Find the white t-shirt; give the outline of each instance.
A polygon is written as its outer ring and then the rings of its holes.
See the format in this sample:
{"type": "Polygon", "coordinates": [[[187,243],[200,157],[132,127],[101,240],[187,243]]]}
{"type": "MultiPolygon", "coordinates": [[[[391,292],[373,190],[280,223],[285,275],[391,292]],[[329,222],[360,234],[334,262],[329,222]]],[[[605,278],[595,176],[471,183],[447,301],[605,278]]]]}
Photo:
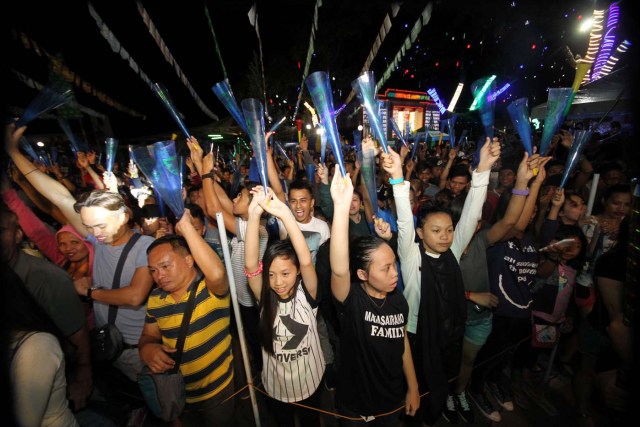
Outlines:
{"type": "Polygon", "coordinates": [[[273,327],[273,355],[262,349],[263,362],[262,379],[265,389],[272,398],[283,402],[298,402],[311,396],[317,389],[321,382],[325,368],[325,362],[318,333],[316,318],[318,308],[316,303],[308,293],[300,280],[293,298],[285,301],[279,301],[273,327]]]}
{"type": "MultiPolygon", "coordinates": [[[[316,255],[319,248],[324,242],[330,238],[330,230],[327,223],[313,216],[308,223],[301,223],[296,221],[296,223],[301,231],[302,231],[311,254],[314,265],[315,265],[316,255]]],[[[286,228],[280,219],[278,219],[278,224],[280,236],[281,239],[286,239],[288,235],[286,228]]]]}
{"type": "MultiPolygon", "coordinates": [[[[239,217],[236,217],[236,234],[231,241],[231,260],[237,297],[240,304],[246,307],[253,307],[255,304],[255,298],[249,286],[247,277],[245,275],[245,242],[247,225],[247,221],[239,217]]],[[[259,231],[259,259],[262,260],[264,254],[268,243],[268,234],[264,225],[260,224],[259,231]]]]}

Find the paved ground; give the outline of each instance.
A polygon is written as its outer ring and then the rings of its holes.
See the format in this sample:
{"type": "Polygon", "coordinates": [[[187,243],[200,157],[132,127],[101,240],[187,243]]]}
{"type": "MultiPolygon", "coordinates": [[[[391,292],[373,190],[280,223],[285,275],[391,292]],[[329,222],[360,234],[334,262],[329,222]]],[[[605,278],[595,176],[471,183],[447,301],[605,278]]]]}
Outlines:
{"type": "MultiPolygon", "coordinates": [[[[619,419],[615,419],[609,411],[596,405],[592,409],[592,418],[589,423],[577,416],[574,403],[570,377],[553,369],[544,399],[528,399],[527,409],[516,404],[513,412],[501,411],[502,421],[494,424],[485,418],[476,410],[476,422],[468,426],[489,426],[493,424],[500,427],[519,427],[523,426],[540,427],[615,427],[628,424],[619,419]]],[[[115,393],[109,392],[112,387],[104,385],[104,380],[113,381],[119,378],[117,372],[106,371],[103,380],[97,380],[97,390],[94,394],[90,410],[77,414],[80,425],[90,427],[136,426],[149,427],[161,427],[165,425],[149,415],[145,415],[144,404],[140,398],[135,384],[125,382],[121,382],[120,392],[115,393]],[[105,395],[100,394],[100,390],[105,390],[105,395]]],[[[244,392],[235,397],[236,415],[233,426],[244,427],[255,427],[251,401],[244,392]]],[[[266,409],[265,396],[256,391],[256,397],[261,419],[261,427],[277,427],[266,409]]],[[[334,412],[334,392],[328,390],[323,386],[322,409],[330,413],[334,412]]],[[[331,415],[322,414],[322,423],[323,427],[335,427],[339,425],[337,418],[331,415]]],[[[613,382],[613,372],[600,374],[599,379],[600,384],[613,382]]],[[[451,425],[445,420],[440,418],[435,427],[443,427],[451,425]]],[[[235,384],[238,390],[245,382],[240,374],[235,384]]],[[[415,427],[415,425],[400,421],[397,427],[415,427]]],[[[458,425],[466,425],[461,420],[458,425]]],[[[495,408],[500,407],[493,401],[495,408]]]]}

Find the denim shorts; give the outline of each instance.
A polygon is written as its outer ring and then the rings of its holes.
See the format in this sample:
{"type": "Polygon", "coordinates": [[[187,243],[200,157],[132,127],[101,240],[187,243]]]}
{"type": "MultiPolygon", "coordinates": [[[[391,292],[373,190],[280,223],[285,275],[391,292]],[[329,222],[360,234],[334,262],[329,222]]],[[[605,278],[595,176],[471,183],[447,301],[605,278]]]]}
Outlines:
{"type": "Polygon", "coordinates": [[[466,321],[465,325],[465,329],[464,338],[471,343],[478,346],[483,346],[486,342],[492,330],[492,315],[482,318],[474,320],[470,320],[466,321]]]}

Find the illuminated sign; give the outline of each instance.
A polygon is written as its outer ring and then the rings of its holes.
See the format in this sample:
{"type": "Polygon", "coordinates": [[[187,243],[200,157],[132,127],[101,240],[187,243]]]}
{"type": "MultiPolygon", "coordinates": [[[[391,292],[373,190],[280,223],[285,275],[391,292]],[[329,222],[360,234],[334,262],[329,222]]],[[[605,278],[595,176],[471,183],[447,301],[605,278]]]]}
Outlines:
{"type": "Polygon", "coordinates": [[[435,88],[430,88],[427,92],[436,104],[436,105],[442,115],[446,111],[446,107],[444,106],[442,101],[440,99],[435,88]]]}
{"type": "Polygon", "coordinates": [[[397,90],[393,89],[387,89],[384,95],[385,97],[390,98],[411,100],[420,101],[429,101],[431,100],[427,94],[422,92],[406,91],[397,90]]]}

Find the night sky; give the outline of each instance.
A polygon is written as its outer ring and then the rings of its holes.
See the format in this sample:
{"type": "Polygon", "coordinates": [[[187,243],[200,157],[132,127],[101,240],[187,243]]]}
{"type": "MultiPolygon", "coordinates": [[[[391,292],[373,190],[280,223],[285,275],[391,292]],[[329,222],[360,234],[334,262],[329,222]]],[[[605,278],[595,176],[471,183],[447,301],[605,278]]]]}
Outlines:
{"type": "MultiPolygon", "coordinates": [[[[589,32],[579,32],[580,24],[592,15],[593,9],[608,9],[611,2],[571,1],[433,1],[430,19],[379,92],[392,88],[425,91],[434,86],[447,104],[459,82],[467,83],[457,107],[460,113],[467,111],[472,101],[469,85],[480,77],[495,74],[497,87],[510,83],[510,87],[496,102],[496,119],[500,117],[508,103],[516,98],[528,97],[530,108],[545,101],[547,87],[571,86],[574,74],[568,52],[585,56],[589,32]]],[[[141,77],[108,45],[84,1],[71,0],[63,2],[24,2],[14,5],[6,28],[17,31],[7,35],[6,101],[11,112],[25,107],[37,92],[17,79],[15,71],[42,84],[50,78],[48,54],[59,56],[70,70],[101,93],[100,97],[87,93],[80,87],[73,87],[78,103],[108,116],[114,136],[125,138],[176,131],[175,123],[141,77]],[[25,47],[21,33],[36,43],[25,47]],[[104,102],[106,96],[113,104],[104,102]]],[[[211,90],[211,86],[225,78],[223,67],[238,100],[250,97],[264,99],[260,84],[262,77],[256,32],[246,14],[255,2],[242,0],[207,1],[188,1],[141,2],[175,60],[205,108],[221,118],[229,115],[211,90]],[[220,63],[211,29],[205,14],[206,3],[222,59],[220,63]]],[[[326,71],[333,77],[334,105],[341,106],[351,91],[350,83],[359,75],[387,13],[391,18],[391,26],[370,68],[379,80],[430,1],[404,1],[393,18],[390,1],[323,0],[319,11],[314,54],[308,71],[326,71]]],[[[270,116],[292,115],[300,88],[313,20],[315,0],[257,1],[258,19],[262,47],[267,100],[270,116]]],[[[215,121],[203,111],[167,61],[148,31],[134,1],[93,1],[93,8],[150,81],[164,83],[188,127],[201,126],[215,121]]],[[[620,21],[615,30],[615,47],[625,39],[632,43],[630,50],[621,57],[615,68],[636,66],[637,39],[634,1],[620,1],[620,21]]],[[[54,119],[32,122],[28,133],[61,132],[54,119]]],[[[344,111],[349,114],[358,105],[354,98],[344,111]]],[[[305,88],[303,100],[310,99],[305,88]]]]}

